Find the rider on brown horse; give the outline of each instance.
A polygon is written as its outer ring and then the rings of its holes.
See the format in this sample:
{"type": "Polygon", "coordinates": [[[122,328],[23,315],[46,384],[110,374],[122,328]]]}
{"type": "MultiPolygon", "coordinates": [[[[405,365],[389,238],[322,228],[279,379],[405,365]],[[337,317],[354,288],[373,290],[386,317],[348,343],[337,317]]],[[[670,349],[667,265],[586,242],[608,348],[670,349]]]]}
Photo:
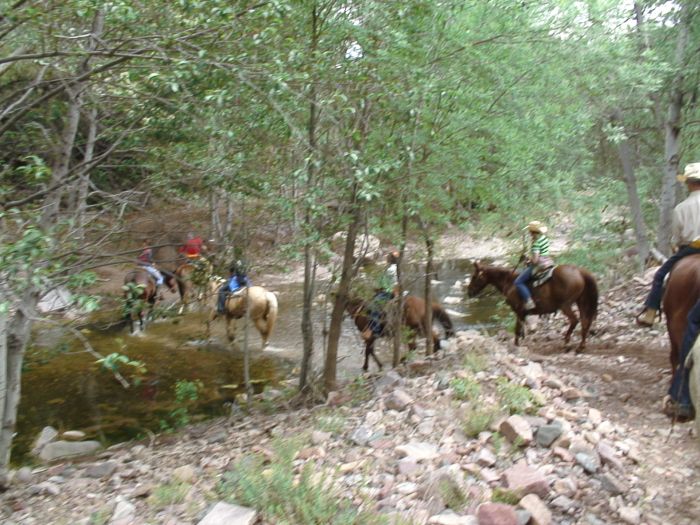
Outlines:
{"type": "Polygon", "coordinates": [[[539,221],[532,221],[524,228],[529,231],[531,237],[526,269],[517,277],[514,283],[519,295],[523,302],[525,311],[534,310],[536,307],[527,284],[535,274],[553,266],[553,262],[549,254],[550,247],[550,243],[549,239],[546,235],[547,227],[539,221]]]}
{"type": "MultiPolygon", "coordinates": [[[[690,195],[674,209],[672,232],[672,244],[679,247],[675,254],[670,257],[655,274],[651,291],[647,299],[645,311],[637,318],[637,322],[644,326],[651,326],[656,316],[663,293],[663,281],[665,276],[680,259],[689,255],[700,253],[700,163],[687,164],[684,174],[677,177],[679,181],[686,183],[690,195]]],[[[674,372],[671,385],[668,392],[669,398],[664,405],[664,413],[681,421],[693,419],[695,415],[690,396],[689,371],[685,366],[686,359],[700,333],[700,300],[687,313],[687,323],[680,347],[678,364],[674,372]]]]}
{"type": "Polygon", "coordinates": [[[693,163],[686,166],[684,174],[677,177],[680,182],[685,182],[690,194],[686,199],[675,207],[673,214],[671,245],[679,247],[677,251],[658,269],[654,276],[650,292],[645,302],[645,308],[636,318],[638,324],[647,327],[652,327],[659,310],[663,294],[664,279],[676,263],[685,256],[700,253],[700,163],[693,163]]]}
{"type": "Polygon", "coordinates": [[[390,300],[394,298],[397,293],[398,277],[398,261],[400,255],[398,251],[393,251],[388,253],[386,258],[387,266],[379,278],[378,285],[374,296],[369,306],[369,312],[370,322],[368,328],[362,332],[362,336],[366,341],[373,335],[380,336],[384,328],[383,318],[385,317],[385,309],[390,300]]]}

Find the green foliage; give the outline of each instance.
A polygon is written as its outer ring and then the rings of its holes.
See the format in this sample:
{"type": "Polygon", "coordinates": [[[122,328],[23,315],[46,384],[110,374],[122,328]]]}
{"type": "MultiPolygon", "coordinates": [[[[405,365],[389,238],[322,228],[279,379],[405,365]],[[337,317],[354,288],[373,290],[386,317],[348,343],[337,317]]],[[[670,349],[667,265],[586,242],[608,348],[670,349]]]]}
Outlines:
{"type": "MultiPolygon", "coordinates": [[[[119,352],[114,352],[96,361],[103,368],[111,372],[118,372],[127,377],[131,377],[134,384],[138,385],[148,369],[142,361],[130,359],[128,356],[119,352]]],[[[124,352],[127,347],[122,340],[118,338],[117,343],[124,352]]]]}
{"type": "Polygon", "coordinates": [[[366,378],[363,376],[358,376],[347,386],[351,397],[351,401],[352,405],[356,406],[365,402],[372,398],[372,389],[366,378]]]}
{"type": "Polygon", "coordinates": [[[465,415],[462,425],[463,430],[466,436],[473,438],[477,437],[482,432],[487,431],[495,416],[495,412],[492,408],[486,407],[471,407],[465,415]]]}
{"type": "Polygon", "coordinates": [[[91,513],[89,518],[88,525],[106,525],[109,521],[112,515],[113,511],[110,507],[105,507],[91,513]]]}
{"type": "Polygon", "coordinates": [[[189,484],[182,482],[177,482],[175,481],[156,487],[147,500],[150,505],[156,509],[161,509],[184,502],[186,496],[191,487],[189,484]]]}
{"type": "Polygon", "coordinates": [[[476,380],[469,378],[453,378],[450,382],[450,386],[453,391],[453,395],[456,399],[463,400],[476,400],[481,393],[481,388],[479,384],[476,380]]]}
{"type": "Polygon", "coordinates": [[[314,427],[322,431],[331,433],[338,436],[344,430],[346,423],[346,419],[334,411],[328,410],[316,415],[314,423],[314,427]]]}
{"type": "Polygon", "coordinates": [[[180,428],[190,423],[190,408],[199,398],[200,393],[204,388],[203,383],[199,380],[192,381],[186,380],[178,380],[174,386],[175,396],[175,401],[178,406],[169,412],[170,421],[161,420],[160,423],[161,430],[168,431],[180,428]]]}
{"type": "Polygon", "coordinates": [[[517,492],[513,491],[500,487],[495,487],[492,493],[491,502],[502,503],[515,506],[520,502],[521,496],[517,492]]]}
{"type": "Polygon", "coordinates": [[[485,370],[488,365],[488,361],[484,355],[480,353],[475,351],[471,351],[465,355],[463,362],[463,367],[473,373],[477,373],[481,371],[485,370]]]}
{"type": "Polygon", "coordinates": [[[438,491],[443,501],[448,508],[457,511],[464,508],[468,503],[468,498],[464,493],[452,480],[442,479],[438,483],[438,491]]]}
{"type": "Polygon", "coordinates": [[[504,411],[509,414],[534,414],[540,406],[539,402],[528,388],[515,384],[505,378],[499,378],[497,381],[497,392],[501,402],[501,406],[504,411]]]}
{"type": "Polygon", "coordinates": [[[342,525],[378,524],[387,522],[380,516],[359,511],[352,505],[351,501],[341,497],[330,472],[317,469],[313,462],[306,462],[298,471],[294,465],[294,457],[303,444],[298,440],[279,440],[272,443],[273,457],[270,462],[262,455],[247,456],[237,461],[233,470],[225,474],[223,480],[217,489],[221,496],[229,501],[259,509],[267,521],[283,525],[323,525],[331,523],[342,525]]]}

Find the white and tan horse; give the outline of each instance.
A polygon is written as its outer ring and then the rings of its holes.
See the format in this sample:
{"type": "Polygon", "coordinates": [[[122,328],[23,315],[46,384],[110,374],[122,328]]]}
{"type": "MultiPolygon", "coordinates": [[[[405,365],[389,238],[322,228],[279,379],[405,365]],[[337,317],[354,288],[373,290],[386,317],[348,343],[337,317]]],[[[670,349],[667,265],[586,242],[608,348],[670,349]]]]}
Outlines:
{"type": "MultiPolygon", "coordinates": [[[[264,348],[268,345],[270,336],[276,322],[278,310],[278,302],[275,294],[260,286],[251,286],[228,296],[225,309],[226,331],[229,341],[234,342],[236,333],[236,325],[235,321],[246,316],[246,309],[249,309],[249,318],[254,323],[262,338],[262,347],[264,348]]],[[[211,320],[215,320],[218,316],[215,308],[211,320]]]]}

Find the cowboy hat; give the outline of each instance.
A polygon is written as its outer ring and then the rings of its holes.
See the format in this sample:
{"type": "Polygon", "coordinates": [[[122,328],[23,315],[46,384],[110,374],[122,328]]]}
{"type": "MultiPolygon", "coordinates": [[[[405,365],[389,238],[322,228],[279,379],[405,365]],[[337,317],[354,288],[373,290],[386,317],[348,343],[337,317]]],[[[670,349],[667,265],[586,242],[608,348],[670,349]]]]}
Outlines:
{"type": "Polygon", "coordinates": [[[684,173],[681,175],[677,175],[677,180],[680,182],[685,182],[689,180],[696,182],[700,182],[700,163],[691,163],[686,165],[684,173]]]}
{"type": "Polygon", "coordinates": [[[531,232],[545,234],[548,230],[548,229],[544,224],[539,221],[532,221],[523,229],[526,229],[531,232]]]}

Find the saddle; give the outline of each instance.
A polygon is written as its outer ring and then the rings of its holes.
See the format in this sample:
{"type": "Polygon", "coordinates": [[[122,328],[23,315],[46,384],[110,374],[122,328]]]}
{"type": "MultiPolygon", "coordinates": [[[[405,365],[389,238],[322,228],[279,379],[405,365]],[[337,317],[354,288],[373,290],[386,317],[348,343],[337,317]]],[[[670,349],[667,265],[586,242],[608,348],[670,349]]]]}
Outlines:
{"type": "Polygon", "coordinates": [[[541,270],[536,273],[534,273],[529,283],[532,289],[540,286],[544,284],[551,279],[554,271],[557,266],[553,264],[552,266],[545,268],[541,270]]]}

